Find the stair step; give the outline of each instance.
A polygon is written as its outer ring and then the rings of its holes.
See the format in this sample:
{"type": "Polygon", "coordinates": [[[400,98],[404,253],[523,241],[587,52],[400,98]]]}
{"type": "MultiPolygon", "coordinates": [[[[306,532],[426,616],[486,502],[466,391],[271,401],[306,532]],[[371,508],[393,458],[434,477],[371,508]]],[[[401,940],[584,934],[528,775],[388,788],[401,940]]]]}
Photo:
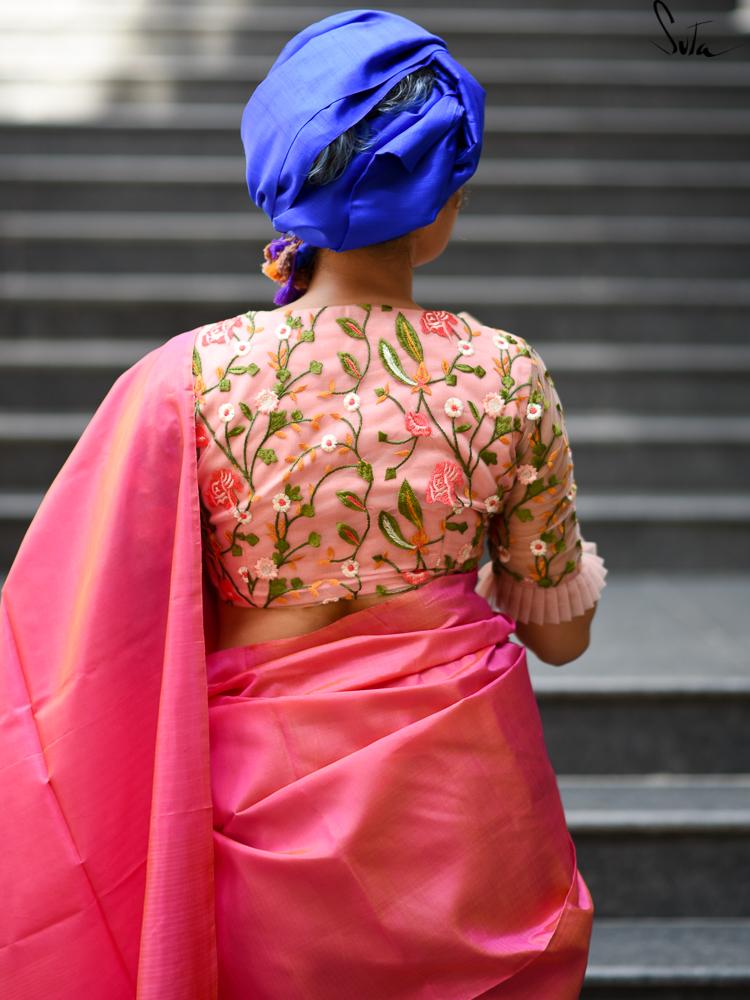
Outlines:
{"type": "Polygon", "coordinates": [[[568,826],[576,847],[579,866],[589,888],[599,917],[659,916],[664,917],[750,917],[750,774],[678,775],[657,773],[644,775],[558,775],[558,783],[568,826]]]}
{"type": "Polygon", "coordinates": [[[750,990],[750,919],[673,917],[606,918],[595,913],[588,964],[580,1000],[738,1000],[747,997],[750,990]]]}
{"type": "MultiPolygon", "coordinates": [[[[743,278],[750,270],[750,221],[742,219],[698,218],[684,222],[674,218],[571,216],[515,217],[467,215],[458,221],[452,242],[430,268],[431,274],[487,276],[541,274],[557,278],[585,273],[592,277],[654,275],[664,278],[743,278]]],[[[238,259],[245,259],[250,267],[262,258],[263,248],[269,237],[267,220],[258,213],[249,219],[246,213],[129,212],[35,212],[0,213],[0,234],[3,238],[2,259],[6,271],[94,272],[158,272],[167,259],[172,269],[185,273],[225,273],[237,267],[238,259]]]]}
{"type": "MultiPolygon", "coordinates": [[[[707,353],[690,344],[650,343],[647,350],[634,350],[631,342],[618,343],[548,342],[536,338],[532,343],[553,375],[567,414],[571,413],[580,424],[585,414],[610,416],[626,412],[651,414],[655,417],[709,412],[715,416],[747,413],[748,382],[750,378],[750,345],[713,343],[707,353]],[[719,377],[722,391],[716,392],[719,377]]],[[[0,341],[0,398],[6,411],[24,412],[29,407],[29,386],[33,383],[36,412],[78,412],[85,406],[92,411],[104,397],[116,378],[139,358],[158,346],[158,341],[93,339],[52,340],[45,337],[0,341]]]]}
{"type": "MultiPolygon", "coordinates": [[[[745,160],[749,114],[743,108],[619,108],[575,106],[540,106],[507,107],[490,105],[486,108],[483,154],[490,157],[625,159],[691,159],[701,147],[700,139],[710,140],[711,155],[714,160],[745,160]]],[[[158,95],[143,104],[122,102],[109,104],[96,116],[86,106],[61,104],[51,95],[48,108],[41,108],[36,100],[26,112],[19,101],[0,114],[0,153],[64,153],[131,154],[134,147],[144,154],[237,155],[242,107],[237,102],[176,104],[161,102],[158,95]]]]}
{"type": "MultiPolygon", "coordinates": [[[[750,417],[735,413],[729,420],[724,416],[684,415],[680,416],[591,411],[578,417],[568,406],[566,413],[576,467],[576,480],[580,489],[613,491],[637,488],[654,491],[653,502],[657,502],[657,491],[691,490],[696,480],[708,485],[715,484],[715,496],[720,498],[728,491],[750,489],[750,417]],[[659,462],[647,463],[645,456],[659,454],[659,462]]],[[[92,412],[40,412],[28,409],[28,402],[22,411],[0,412],[0,444],[4,452],[4,461],[0,471],[0,489],[21,490],[46,487],[60,468],[91,418],[92,412]]],[[[27,394],[36,383],[27,379],[24,387],[27,394]]]]}

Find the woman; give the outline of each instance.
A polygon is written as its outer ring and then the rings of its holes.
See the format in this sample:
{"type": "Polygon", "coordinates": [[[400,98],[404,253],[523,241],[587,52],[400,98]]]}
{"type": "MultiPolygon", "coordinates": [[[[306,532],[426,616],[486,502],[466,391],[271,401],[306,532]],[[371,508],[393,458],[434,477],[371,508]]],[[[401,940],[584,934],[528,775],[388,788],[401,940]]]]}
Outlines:
{"type": "Polygon", "coordinates": [[[354,10],[315,23],[290,40],[244,110],[242,129],[250,194],[287,236],[267,246],[264,272],[283,284],[273,310],[247,312],[173,337],[118,378],[46,495],[11,568],[2,594],[2,748],[4,878],[14,894],[3,918],[0,975],[8,997],[361,999],[577,998],[587,962],[593,904],[576,862],[527,669],[524,647],[509,640],[513,631],[549,663],[567,663],[583,651],[606,571],[595,547],[579,536],[570,450],[559,400],[540,356],[521,338],[460,313],[423,309],[411,299],[411,269],[442,253],[481,149],[484,91],[434,35],[388,11],[354,10]],[[478,570],[485,535],[493,561],[478,570]]]}

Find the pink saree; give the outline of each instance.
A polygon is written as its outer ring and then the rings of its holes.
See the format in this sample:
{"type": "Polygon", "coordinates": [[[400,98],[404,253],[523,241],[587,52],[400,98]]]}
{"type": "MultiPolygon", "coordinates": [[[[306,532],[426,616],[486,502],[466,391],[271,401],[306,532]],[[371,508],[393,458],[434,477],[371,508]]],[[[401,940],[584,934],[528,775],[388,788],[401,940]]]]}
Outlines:
{"type": "Polygon", "coordinates": [[[523,648],[508,639],[515,623],[474,592],[476,573],[444,578],[303,637],[215,652],[215,617],[202,567],[191,369],[192,330],[148,353],[117,380],[49,489],[18,551],[0,598],[0,874],[5,896],[0,915],[0,981],[4,1000],[266,1000],[471,1000],[477,998],[576,1000],[583,982],[593,915],[549,760],[523,648]]]}

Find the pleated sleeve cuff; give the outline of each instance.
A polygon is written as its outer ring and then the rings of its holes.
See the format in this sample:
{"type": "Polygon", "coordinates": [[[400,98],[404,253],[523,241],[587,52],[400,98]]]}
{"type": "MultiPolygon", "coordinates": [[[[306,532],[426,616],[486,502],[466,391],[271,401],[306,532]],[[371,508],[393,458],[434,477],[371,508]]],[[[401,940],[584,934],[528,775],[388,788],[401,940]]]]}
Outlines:
{"type": "Polygon", "coordinates": [[[476,592],[486,599],[494,611],[503,613],[522,623],[547,624],[561,624],[581,615],[596,604],[606,584],[607,569],[602,557],[598,555],[596,543],[582,540],[583,551],[579,568],[575,575],[570,575],[555,587],[540,587],[533,581],[517,581],[509,573],[495,574],[490,562],[479,569],[476,592]]]}

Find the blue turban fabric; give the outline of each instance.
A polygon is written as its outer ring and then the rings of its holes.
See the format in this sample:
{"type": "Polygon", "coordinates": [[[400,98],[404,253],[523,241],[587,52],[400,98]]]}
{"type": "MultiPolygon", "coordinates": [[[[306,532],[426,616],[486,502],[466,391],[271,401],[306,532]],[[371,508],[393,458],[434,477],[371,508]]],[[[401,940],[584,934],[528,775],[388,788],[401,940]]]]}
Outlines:
{"type": "Polygon", "coordinates": [[[310,245],[342,251],[396,238],[433,221],[451,195],[475,173],[481,155],[486,91],[449,53],[444,40],[404,17],[384,10],[357,9],[339,12],[314,23],[297,34],[285,46],[248,101],[242,114],[241,135],[245,151],[247,187],[254,203],[268,215],[277,231],[292,233],[310,245]],[[429,64],[437,76],[430,96],[419,108],[382,114],[373,120],[371,146],[355,154],[340,178],[321,186],[304,182],[316,157],[329,143],[359,121],[406,75],[429,64]]]}

